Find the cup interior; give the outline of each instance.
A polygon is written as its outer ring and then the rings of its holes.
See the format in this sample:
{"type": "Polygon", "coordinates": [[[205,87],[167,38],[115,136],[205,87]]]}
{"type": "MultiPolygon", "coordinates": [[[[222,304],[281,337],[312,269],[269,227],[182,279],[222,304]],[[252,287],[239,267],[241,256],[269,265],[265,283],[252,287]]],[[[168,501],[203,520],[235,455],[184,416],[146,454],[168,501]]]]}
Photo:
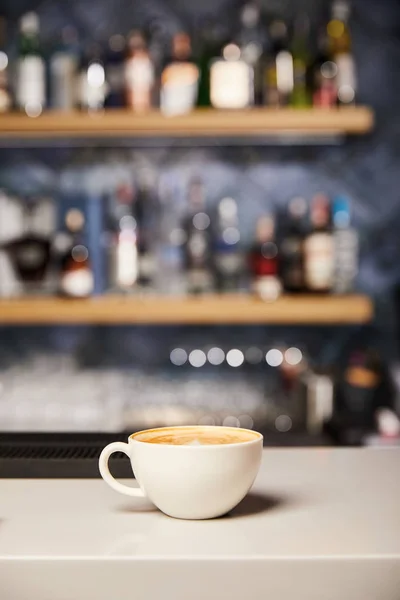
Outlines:
{"type": "Polygon", "coordinates": [[[193,447],[239,445],[253,443],[262,440],[263,436],[259,433],[251,430],[233,427],[217,426],[185,426],[167,427],[144,430],[131,435],[128,440],[148,444],[156,444],[172,446],[186,446],[193,447]]]}

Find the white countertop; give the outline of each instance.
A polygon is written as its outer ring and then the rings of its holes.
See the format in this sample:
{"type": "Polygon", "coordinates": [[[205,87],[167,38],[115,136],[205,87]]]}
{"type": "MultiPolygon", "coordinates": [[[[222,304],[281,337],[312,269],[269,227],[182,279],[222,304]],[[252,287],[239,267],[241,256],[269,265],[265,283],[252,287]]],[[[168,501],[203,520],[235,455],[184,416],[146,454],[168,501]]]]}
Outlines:
{"type": "Polygon", "coordinates": [[[0,600],[118,600],[128,593],[136,599],[201,600],[205,598],[301,600],[349,599],[354,600],[400,600],[400,449],[322,449],[265,449],[260,474],[250,494],[229,516],[210,521],[182,521],[169,518],[145,503],[138,510],[130,499],[119,495],[100,480],[0,480],[0,600]]]}

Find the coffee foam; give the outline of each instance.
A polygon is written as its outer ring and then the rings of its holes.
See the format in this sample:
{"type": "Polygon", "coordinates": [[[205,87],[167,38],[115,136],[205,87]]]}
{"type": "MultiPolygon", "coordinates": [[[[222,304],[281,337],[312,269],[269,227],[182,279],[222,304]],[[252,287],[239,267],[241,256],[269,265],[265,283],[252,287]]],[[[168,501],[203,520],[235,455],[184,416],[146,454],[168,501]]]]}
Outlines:
{"type": "Polygon", "coordinates": [[[176,445],[198,446],[211,445],[221,445],[243,443],[253,441],[261,437],[255,432],[238,428],[228,428],[216,426],[202,427],[189,427],[163,428],[145,431],[133,435],[132,438],[139,441],[153,444],[176,445]]]}

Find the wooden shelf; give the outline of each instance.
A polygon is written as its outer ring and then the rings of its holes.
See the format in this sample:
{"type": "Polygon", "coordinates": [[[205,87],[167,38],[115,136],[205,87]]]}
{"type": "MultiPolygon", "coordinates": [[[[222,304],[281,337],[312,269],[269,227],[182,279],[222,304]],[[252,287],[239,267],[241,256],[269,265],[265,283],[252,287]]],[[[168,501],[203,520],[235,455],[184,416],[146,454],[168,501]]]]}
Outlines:
{"type": "Polygon", "coordinates": [[[362,106],[327,109],[280,109],[256,108],[243,111],[221,111],[210,109],[197,110],[187,115],[174,117],[167,117],[158,112],[141,115],[136,115],[126,110],[111,110],[92,115],[78,112],[45,112],[36,119],[17,113],[0,115],[0,138],[73,138],[129,137],[148,138],[177,137],[181,138],[196,137],[230,137],[253,136],[253,137],[294,135],[299,136],[324,136],[367,133],[373,126],[373,114],[371,109],[362,106]]]}
{"type": "Polygon", "coordinates": [[[0,300],[0,324],[183,324],[324,324],[328,325],[343,324],[359,324],[368,322],[373,316],[372,302],[365,296],[322,297],[318,296],[285,296],[272,303],[266,303],[251,296],[243,295],[230,295],[181,298],[161,297],[140,298],[107,296],[82,300],[72,300],[47,297],[0,300]]]}

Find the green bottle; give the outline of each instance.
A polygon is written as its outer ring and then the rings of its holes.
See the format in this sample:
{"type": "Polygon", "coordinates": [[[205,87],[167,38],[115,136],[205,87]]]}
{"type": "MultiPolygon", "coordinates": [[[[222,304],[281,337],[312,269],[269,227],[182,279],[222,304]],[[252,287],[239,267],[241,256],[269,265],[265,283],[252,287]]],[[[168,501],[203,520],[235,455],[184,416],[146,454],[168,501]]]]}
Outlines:
{"type": "Polygon", "coordinates": [[[45,64],[41,52],[39,36],[39,20],[37,14],[33,12],[24,14],[20,21],[20,29],[18,49],[19,53],[17,71],[16,100],[18,108],[24,111],[30,116],[34,117],[39,115],[42,111],[45,105],[45,64]]]}
{"type": "Polygon", "coordinates": [[[200,75],[197,105],[200,107],[211,107],[210,92],[210,68],[213,61],[220,56],[223,43],[216,24],[208,20],[204,24],[200,38],[200,53],[198,63],[200,75]]]}
{"type": "Polygon", "coordinates": [[[291,48],[293,59],[293,65],[294,81],[293,88],[290,100],[290,105],[294,107],[301,108],[310,107],[312,103],[311,99],[311,95],[308,83],[308,79],[311,56],[309,48],[309,32],[310,28],[308,16],[302,15],[295,20],[294,27],[293,38],[291,48]]]}

